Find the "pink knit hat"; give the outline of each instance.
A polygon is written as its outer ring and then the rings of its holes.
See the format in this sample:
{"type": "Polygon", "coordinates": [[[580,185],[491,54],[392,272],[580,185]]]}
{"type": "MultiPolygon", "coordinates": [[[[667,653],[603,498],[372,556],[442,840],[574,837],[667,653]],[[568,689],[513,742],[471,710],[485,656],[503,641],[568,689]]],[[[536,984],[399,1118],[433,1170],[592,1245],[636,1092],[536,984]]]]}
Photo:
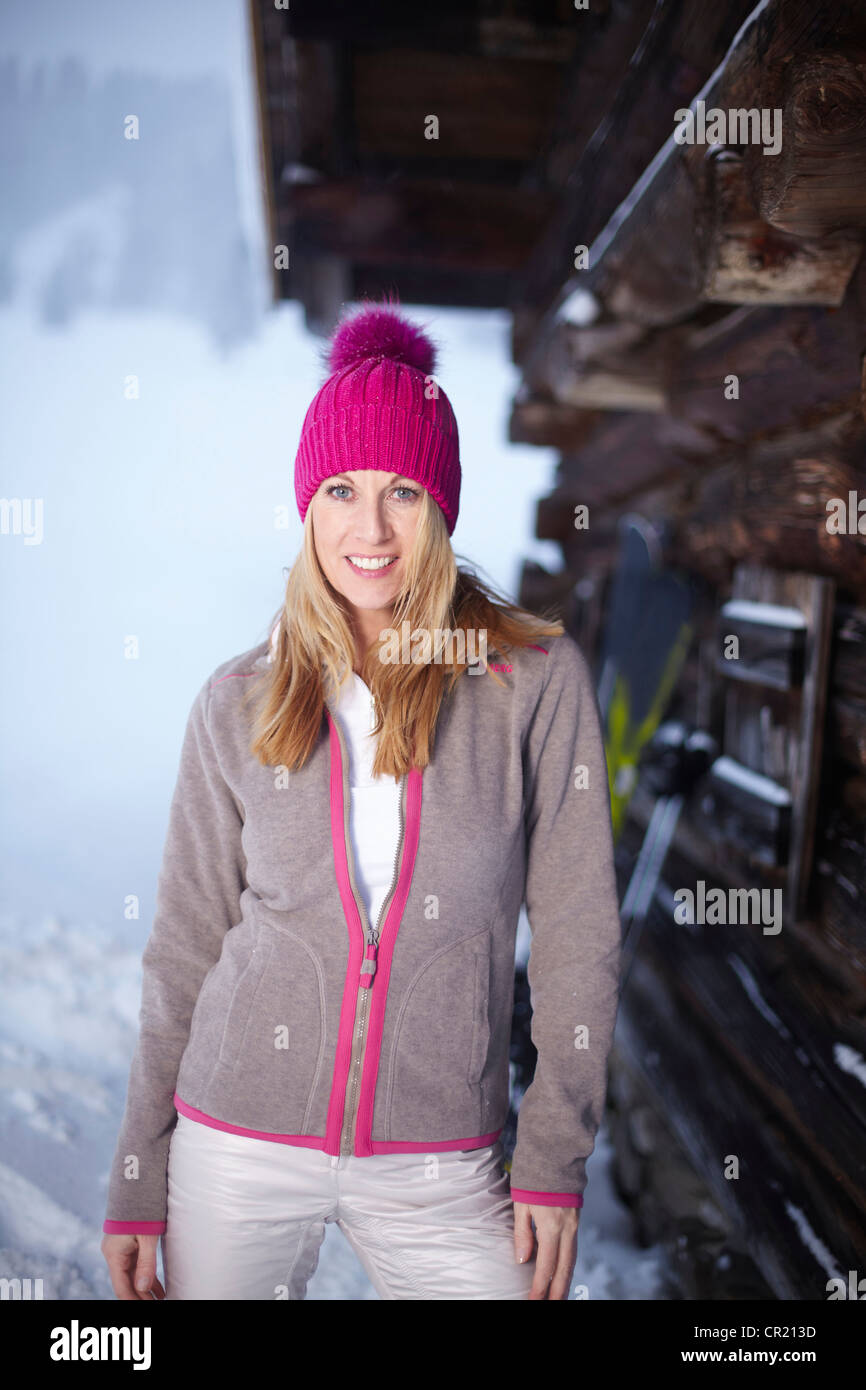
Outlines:
{"type": "Polygon", "coordinates": [[[331,374],[314,397],[305,416],[295,463],[295,494],[302,520],[321,481],[341,472],[368,469],[389,471],[415,480],[431,494],[444,513],[450,536],[457,521],[461,480],[458,428],[450,401],[432,377],[437,352],[430,338],[388,304],[371,303],[338,325],[325,352],[331,374]]]}

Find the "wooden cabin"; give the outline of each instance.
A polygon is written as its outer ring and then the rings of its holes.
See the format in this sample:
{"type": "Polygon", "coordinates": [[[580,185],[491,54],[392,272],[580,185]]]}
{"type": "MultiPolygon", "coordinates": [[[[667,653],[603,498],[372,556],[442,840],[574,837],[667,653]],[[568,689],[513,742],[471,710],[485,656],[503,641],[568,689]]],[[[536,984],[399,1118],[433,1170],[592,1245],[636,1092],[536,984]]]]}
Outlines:
{"type": "Polygon", "coordinates": [[[511,408],[510,440],[555,447],[560,459],[553,491],[537,503],[536,535],[561,545],[562,573],[525,564],[519,597],[528,607],[561,614],[595,668],[606,724],[623,903],[645,854],[644,899],[628,926],[633,954],[624,987],[608,1097],[618,1184],[643,1240],[667,1243],[683,1298],[827,1299],[829,1280],[866,1267],[866,295],[866,8],[852,1],[652,0],[443,1],[437,6],[250,0],[261,118],[263,180],[274,252],[274,296],[302,301],[311,331],[330,332],[342,302],[397,289],[402,302],[507,308],[521,381],[511,408]],[[733,914],[684,921],[677,909],[714,891],[716,902],[780,902],[778,921],[733,914]],[[687,738],[705,762],[678,783],[687,738]],[[664,609],[661,629],[647,607],[656,596],[664,609]]]}

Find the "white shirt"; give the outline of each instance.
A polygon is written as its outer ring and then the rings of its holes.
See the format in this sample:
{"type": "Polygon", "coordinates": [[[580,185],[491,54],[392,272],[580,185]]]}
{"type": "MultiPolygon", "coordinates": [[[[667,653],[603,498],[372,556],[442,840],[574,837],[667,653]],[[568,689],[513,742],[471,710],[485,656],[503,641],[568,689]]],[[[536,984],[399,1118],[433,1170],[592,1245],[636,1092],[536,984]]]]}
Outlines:
{"type": "Polygon", "coordinates": [[[389,776],[372,777],[372,766],[377,743],[371,732],[376,722],[372,692],[360,676],[353,672],[352,678],[341,687],[337,701],[329,701],[329,708],[339,723],[348,745],[350,769],[350,830],[357,885],[366,905],[371,927],[376,928],[381,909],[394,878],[400,827],[399,821],[400,783],[389,776]]]}
{"type": "MultiPolygon", "coordinates": [[[[351,680],[344,683],[335,701],[327,701],[331,712],[338,721],[347,743],[349,756],[350,814],[350,836],[357,886],[366,907],[371,927],[376,928],[382,906],[393,881],[400,829],[399,812],[401,785],[391,777],[372,777],[372,766],[375,753],[375,739],[371,734],[375,721],[372,691],[354,671],[351,680]]],[[[279,624],[272,631],[268,659],[273,660],[279,624]]]]}

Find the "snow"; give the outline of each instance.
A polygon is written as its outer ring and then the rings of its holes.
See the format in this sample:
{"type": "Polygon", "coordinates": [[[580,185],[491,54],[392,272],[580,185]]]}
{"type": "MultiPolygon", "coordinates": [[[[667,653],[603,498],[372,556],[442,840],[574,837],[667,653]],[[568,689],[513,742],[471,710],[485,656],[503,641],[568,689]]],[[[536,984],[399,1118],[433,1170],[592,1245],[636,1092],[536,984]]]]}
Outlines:
{"type": "Polygon", "coordinates": [[[711,774],[741,786],[755,796],[778,805],[789,805],[791,801],[790,793],[771,779],[748,768],[726,755],[720,755],[711,766],[711,774]]]}
{"type": "Polygon", "coordinates": [[[844,1278],[840,1265],[826,1245],[817,1234],[803,1211],[789,1200],[785,1199],[784,1205],[786,1213],[793,1224],[802,1242],[830,1278],[844,1278]]]}
{"type": "Polygon", "coordinates": [[[722,606],[721,615],[728,618],[764,625],[793,628],[806,628],[806,617],[801,610],[793,607],[755,601],[738,599],[728,601],[722,606]]]}
{"type": "Polygon", "coordinates": [[[854,1077],[866,1087],[866,1060],[861,1053],[849,1045],[837,1042],[834,1046],[833,1053],[836,1064],[843,1070],[854,1077]]]}
{"type": "Polygon", "coordinates": [[[790,1039],[791,1034],[783,1022],[767,1003],[760,991],[754,976],[739,956],[731,952],[727,958],[733,969],[739,978],[750,1000],[762,1015],[783,1038],[790,1039]]]}
{"type": "MultiPolygon", "coordinates": [[[[136,1038],[142,949],[147,938],[183,729],[194,695],[214,666],[264,639],[282,598],[286,570],[301,544],[290,471],[303,413],[321,379],[318,342],[306,333],[299,304],[270,306],[243,0],[155,0],[143,9],[94,0],[82,11],[48,0],[10,13],[1,42],[5,201],[0,212],[0,389],[5,497],[42,500],[44,531],[37,545],[14,533],[0,535],[2,638],[7,656],[0,727],[6,792],[0,813],[3,897],[0,901],[0,1277],[42,1279],[45,1299],[113,1299],[100,1247],[106,1188],[136,1038]],[[142,143],[133,149],[116,133],[117,113],[142,112],[142,143]]],[[[524,556],[558,569],[560,549],[531,537],[536,498],[552,487],[555,451],[507,444],[507,420],[518,373],[509,360],[509,315],[405,305],[433,328],[442,347],[440,377],[458,416],[464,474],[455,549],[499,587],[514,594],[524,556]]],[[[576,1277],[595,1298],[660,1298],[660,1252],[636,1249],[628,1216],[612,1189],[605,1130],[591,1158],[576,1277]]],[[[329,1225],[309,1294],[312,1299],[371,1299],[377,1296],[340,1231],[329,1225]]]]}

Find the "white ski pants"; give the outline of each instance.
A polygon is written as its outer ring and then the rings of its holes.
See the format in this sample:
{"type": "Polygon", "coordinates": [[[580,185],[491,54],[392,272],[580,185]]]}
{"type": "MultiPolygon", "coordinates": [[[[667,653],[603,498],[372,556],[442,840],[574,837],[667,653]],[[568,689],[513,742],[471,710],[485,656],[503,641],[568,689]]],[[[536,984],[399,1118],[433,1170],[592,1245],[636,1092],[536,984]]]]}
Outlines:
{"type": "Polygon", "coordinates": [[[503,1166],[501,1141],[480,1149],[436,1153],[329,1156],[321,1151],[234,1134],[179,1116],[169,1149],[166,1230],[161,1239],[167,1300],[210,1300],[303,1299],[317,1264],[327,1222],[335,1222],[352,1246],[381,1299],[527,1299],[535,1270],[534,1258],[522,1265],[514,1260],[513,1207],[503,1166]]]}

